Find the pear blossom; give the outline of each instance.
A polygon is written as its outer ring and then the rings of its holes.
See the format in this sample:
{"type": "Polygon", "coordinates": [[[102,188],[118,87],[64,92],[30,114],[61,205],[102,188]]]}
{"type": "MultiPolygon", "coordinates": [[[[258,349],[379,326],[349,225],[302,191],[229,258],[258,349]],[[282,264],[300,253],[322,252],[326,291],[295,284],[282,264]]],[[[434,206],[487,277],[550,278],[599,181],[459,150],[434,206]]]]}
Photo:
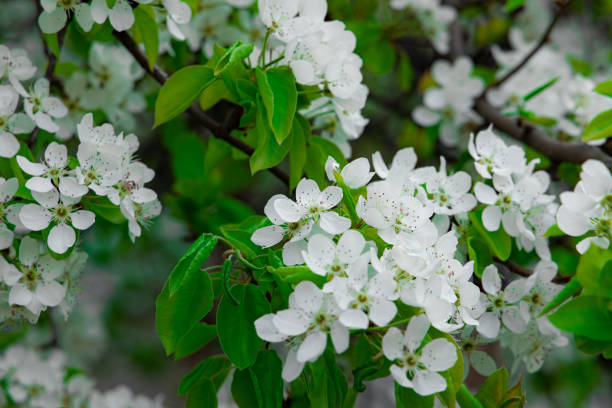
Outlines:
{"type": "MultiPolygon", "coordinates": [[[[375,173],[370,171],[370,164],[366,158],[359,158],[350,162],[339,171],[343,181],[346,185],[348,187],[352,189],[357,189],[368,184],[375,173]]],[[[339,170],[339,163],[331,156],[329,156],[325,164],[326,175],[329,181],[337,181],[334,172],[339,170]]]]}
{"type": "Polygon", "coordinates": [[[191,9],[188,4],[180,0],[162,0],[162,3],[167,12],[166,23],[169,31],[173,36],[179,40],[184,40],[185,36],[180,27],[182,25],[189,23],[191,16],[191,9]]]}
{"type": "Polygon", "coordinates": [[[46,193],[32,192],[33,197],[40,204],[27,204],[23,206],[19,214],[20,221],[28,228],[33,231],[39,231],[51,226],[47,240],[48,247],[54,252],[60,254],[64,253],[75,244],[76,236],[74,229],[83,230],[87,229],[95,222],[95,215],[93,212],[79,209],[78,204],[81,198],[72,198],[61,194],[57,190],[53,189],[46,193]]]}
{"type": "Polygon", "coordinates": [[[523,318],[527,321],[538,316],[543,308],[560,292],[562,286],[552,282],[553,278],[556,276],[558,267],[553,261],[541,260],[535,267],[531,276],[517,280],[517,291],[523,291],[520,305],[523,318]]]}
{"type": "Polygon", "coordinates": [[[525,288],[520,285],[514,284],[509,284],[505,291],[501,291],[502,284],[497,269],[494,265],[488,265],[484,270],[482,276],[482,284],[487,296],[487,311],[480,316],[477,328],[478,333],[486,338],[493,339],[497,337],[501,328],[500,318],[506,328],[515,333],[520,333],[524,332],[527,324],[519,308],[518,303],[526,292],[525,288]]]}
{"type": "Polygon", "coordinates": [[[11,200],[17,191],[19,186],[18,180],[14,178],[7,179],[0,177],[0,251],[8,248],[12,245],[14,234],[12,230],[8,228],[6,223],[8,220],[6,219],[8,209],[6,204],[11,200]]]}
{"type": "Polygon", "coordinates": [[[264,23],[275,37],[286,43],[299,36],[302,36],[314,30],[322,23],[327,12],[327,0],[320,0],[287,2],[282,0],[258,0],[258,5],[261,18],[264,23]]]}
{"type": "MultiPolygon", "coordinates": [[[[125,31],[132,27],[135,20],[131,5],[127,0],[117,0],[113,7],[109,9],[106,0],[93,0],[91,6],[91,15],[94,22],[98,24],[102,24],[108,19],[115,30],[120,31],[125,31]]],[[[135,0],[139,3],[150,3],[152,0],[135,0]]]]}
{"type": "Polygon", "coordinates": [[[363,254],[366,243],[361,233],[355,230],[347,230],[340,238],[336,245],[331,239],[324,235],[320,234],[313,235],[308,239],[307,250],[302,251],[302,256],[305,261],[307,266],[315,273],[322,276],[327,276],[329,280],[336,277],[346,277],[354,269],[359,269],[361,274],[362,272],[367,273],[367,254],[363,254]],[[363,255],[365,255],[365,264],[363,261],[363,255]]]}
{"type": "Polygon", "coordinates": [[[478,173],[483,177],[490,180],[494,175],[505,176],[509,176],[514,173],[521,173],[524,167],[525,157],[524,151],[520,147],[513,145],[508,147],[503,141],[493,130],[492,125],[485,130],[478,132],[475,138],[471,132],[468,146],[468,150],[474,161],[474,165],[478,173]]]}
{"type": "Polygon", "coordinates": [[[20,49],[10,49],[4,45],[0,44],[0,82],[5,78],[8,78],[9,82],[18,93],[25,96],[27,93],[20,81],[30,80],[33,77],[37,69],[28,57],[24,50],[20,49]]]}
{"type": "Polygon", "coordinates": [[[468,326],[463,331],[461,335],[461,349],[463,353],[463,359],[464,363],[463,376],[464,380],[469,376],[470,366],[474,368],[479,375],[486,377],[490,376],[497,369],[497,365],[495,361],[486,351],[478,349],[478,346],[489,344],[496,340],[487,338],[477,334],[475,331],[475,326],[468,326]]]}
{"type": "Polygon", "coordinates": [[[38,241],[26,236],[21,242],[19,249],[18,265],[3,273],[5,283],[10,286],[9,299],[9,305],[14,304],[24,306],[33,313],[37,315],[48,307],[57,306],[62,300],[66,292],[66,288],[56,280],[62,275],[64,268],[64,262],[53,259],[49,254],[39,255],[40,246],[38,241]]]}
{"type": "Polygon", "coordinates": [[[26,187],[32,191],[40,193],[46,193],[58,187],[61,194],[73,198],[81,197],[87,193],[88,189],[84,186],[79,184],[71,171],[66,170],[68,160],[67,149],[65,145],[61,145],[55,142],[51,142],[45,151],[45,163],[33,163],[21,155],[17,155],[17,162],[22,170],[33,177],[26,182],[26,187]]]}
{"type": "Polygon", "coordinates": [[[542,366],[546,359],[555,347],[565,347],[568,343],[567,338],[553,331],[541,330],[537,321],[533,321],[529,323],[525,332],[519,335],[514,334],[510,338],[510,347],[516,358],[515,365],[521,362],[525,364],[528,373],[533,373],[539,370],[542,366]]]}
{"type": "Polygon", "coordinates": [[[428,195],[428,200],[433,207],[435,213],[447,215],[452,215],[469,211],[475,207],[477,202],[474,196],[469,193],[472,184],[471,179],[468,173],[460,171],[450,176],[446,175],[446,160],[441,156],[440,168],[439,172],[433,173],[426,179],[426,188],[428,195]]]}
{"type": "Polygon", "coordinates": [[[423,345],[423,340],[430,326],[426,316],[421,314],[412,318],[404,333],[396,327],[391,327],[384,336],[382,344],[384,356],[393,363],[390,369],[392,376],[398,384],[404,387],[411,388],[419,395],[429,395],[443,391],[447,388],[446,380],[438,373],[452,367],[457,360],[457,352],[454,345],[444,338],[438,338],[423,345]]]}
{"type": "Polygon", "coordinates": [[[107,192],[107,196],[112,203],[116,205],[130,205],[133,203],[142,204],[150,202],[157,198],[157,194],[152,190],[143,186],[154,178],[155,174],[153,170],[149,168],[141,162],[131,162],[127,168],[125,178],[107,192]]]}
{"type": "Polygon", "coordinates": [[[565,192],[560,195],[561,204],[556,215],[556,220],[559,227],[563,232],[571,236],[580,236],[588,233],[587,237],[580,241],[576,247],[581,254],[585,253],[592,244],[604,249],[608,249],[612,235],[612,176],[608,168],[599,161],[590,159],[583,163],[579,181],[573,192],[565,192]]]}
{"type": "Polygon", "coordinates": [[[15,113],[19,100],[19,95],[11,85],[0,85],[0,157],[11,158],[19,151],[20,145],[14,134],[22,134],[31,132],[34,127],[32,120],[22,112],[15,113]]]}
{"type": "Polygon", "coordinates": [[[334,347],[338,353],[344,352],[349,346],[349,331],[338,319],[341,311],[335,301],[333,295],[324,293],[311,282],[303,281],[296,286],[289,298],[289,309],[279,311],[275,314],[266,314],[255,321],[255,327],[259,336],[266,341],[277,342],[290,340],[293,344],[293,350],[288,357],[283,370],[283,378],[287,381],[291,381],[299,375],[305,363],[317,360],[324,350],[327,343],[327,333],[329,333],[334,347]]]}
{"type": "Polygon", "coordinates": [[[38,18],[38,23],[42,31],[49,34],[56,33],[62,29],[66,24],[70,12],[74,13],[75,18],[80,27],[86,32],[90,31],[94,22],[90,5],[79,0],[40,0],[43,11],[38,18]]]}
{"type": "Polygon", "coordinates": [[[143,203],[137,203],[133,201],[125,201],[120,207],[121,213],[128,221],[129,235],[131,240],[134,241],[136,237],[140,237],[142,232],[141,226],[147,227],[151,224],[151,219],[160,215],[162,208],[161,203],[155,198],[154,200],[143,203]]]}
{"type": "Polygon", "coordinates": [[[33,88],[30,92],[23,95],[25,97],[24,104],[24,109],[27,114],[36,124],[40,128],[49,132],[54,133],[58,131],[59,127],[53,120],[53,118],[61,118],[67,115],[68,111],[66,107],[59,98],[53,96],[49,96],[49,81],[45,78],[39,78],[35,83],[33,88]]]}

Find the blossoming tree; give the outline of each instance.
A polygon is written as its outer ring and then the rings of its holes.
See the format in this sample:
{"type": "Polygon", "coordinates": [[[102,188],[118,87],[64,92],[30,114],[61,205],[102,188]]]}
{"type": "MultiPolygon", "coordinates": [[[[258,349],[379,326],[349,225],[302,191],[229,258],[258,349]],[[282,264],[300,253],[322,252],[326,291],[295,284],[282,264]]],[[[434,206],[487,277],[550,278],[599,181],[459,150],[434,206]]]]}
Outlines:
{"type": "Polygon", "coordinates": [[[612,70],[597,56],[576,57],[555,34],[572,0],[485,2],[425,0],[135,0],[33,0],[46,61],[42,70],[23,49],[0,44],[0,322],[5,332],[0,359],[0,405],[12,407],[162,407],[162,400],[138,396],[124,386],[102,393],[86,375],[69,367],[70,350],[59,350],[57,342],[34,348],[13,330],[47,322],[56,309],[69,322],[88,254],[80,247],[82,236],[102,225],[124,230],[132,241],[144,235],[165,205],[191,229],[190,247],[176,263],[155,302],[155,327],[166,354],[181,360],[216,342],[223,354],[205,358],[181,379],[178,391],[189,407],[353,407],[372,380],[392,378],[395,402],[399,407],[523,407],[527,400],[520,382],[509,385],[509,377],[539,371],[553,349],[574,347],[609,360],[612,356],[612,143],[612,70]],[[166,149],[156,157],[175,178],[172,192],[160,197],[153,187],[155,172],[139,154],[151,140],[139,135],[162,130],[166,149]],[[265,215],[255,215],[231,195],[233,185],[250,185],[265,215]],[[504,19],[502,30],[473,28],[482,15],[504,19]],[[393,153],[387,135],[368,133],[369,126],[404,135],[393,153]],[[487,379],[464,385],[470,369],[487,379]],[[401,128],[387,123],[386,111],[401,119],[401,128]],[[545,16],[538,24],[520,19],[545,16]],[[503,358],[490,350],[507,349],[503,358]]]}

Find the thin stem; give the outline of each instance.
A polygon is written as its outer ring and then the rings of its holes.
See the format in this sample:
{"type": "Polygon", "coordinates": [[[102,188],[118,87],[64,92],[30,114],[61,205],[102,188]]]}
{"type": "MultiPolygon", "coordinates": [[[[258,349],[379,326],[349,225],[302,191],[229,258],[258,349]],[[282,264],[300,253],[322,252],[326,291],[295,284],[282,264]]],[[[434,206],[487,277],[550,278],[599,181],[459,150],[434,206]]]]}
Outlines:
{"type": "Polygon", "coordinates": [[[408,319],[403,319],[385,326],[367,328],[365,331],[370,332],[386,330],[386,329],[408,323],[410,320],[410,318],[406,318],[408,319]]]}
{"type": "Polygon", "coordinates": [[[266,52],[270,34],[270,30],[269,29],[266,33],[259,58],[259,64],[260,66],[265,68],[265,52],[266,52]]]}
{"type": "Polygon", "coordinates": [[[489,86],[489,88],[494,87],[498,87],[508,80],[525,66],[531,59],[549,40],[550,35],[554,27],[560,18],[566,7],[570,4],[572,0],[557,0],[558,9],[541,38],[531,51],[527,54],[524,57],[518,64],[502,77],[489,86]]]}
{"type": "Polygon", "coordinates": [[[239,261],[249,268],[253,270],[263,270],[266,268],[264,267],[260,267],[256,266],[244,258],[238,249],[233,246],[232,243],[223,237],[218,235],[214,236],[219,240],[223,242],[229,247],[233,249],[233,253],[239,261]]]}

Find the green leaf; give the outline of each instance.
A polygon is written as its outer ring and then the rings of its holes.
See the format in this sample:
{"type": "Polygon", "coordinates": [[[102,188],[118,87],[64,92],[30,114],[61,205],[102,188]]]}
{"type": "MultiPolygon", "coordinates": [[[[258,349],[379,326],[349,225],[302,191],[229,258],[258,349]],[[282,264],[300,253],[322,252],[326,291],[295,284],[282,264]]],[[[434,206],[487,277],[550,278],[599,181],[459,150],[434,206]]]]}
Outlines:
{"type": "Polygon", "coordinates": [[[256,69],[257,84],[267,113],[268,123],[275,137],[277,144],[281,145],[288,136],[291,130],[297,106],[297,91],[295,78],[291,70],[285,67],[271,69],[264,71],[259,68],[256,69]]]}
{"type": "Polygon", "coordinates": [[[463,383],[456,394],[457,402],[461,408],[484,408],[480,402],[467,388],[463,383]]]}
{"type": "Polygon", "coordinates": [[[238,301],[237,305],[225,296],[221,298],[217,311],[217,330],[221,347],[230,360],[241,370],[252,365],[257,357],[257,352],[263,342],[256,333],[254,322],[263,315],[270,312],[270,306],[268,301],[256,285],[236,285],[230,291],[238,301]]]}
{"type": "Polygon", "coordinates": [[[113,204],[106,196],[96,196],[88,195],[81,200],[81,204],[84,209],[92,211],[98,216],[114,224],[120,224],[127,221],[121,212],[119,206],[113,204]]]}
{"type": "Polygon", "coordinates": [[[338,185],[342,190],[343,194],[342,201],[347,209],[349,214],[352,225],[355,226],[362,220],[357,213],[356,208],[355,202],[352,195],[351,190],[345,183],[341,175],[338,171],[334,171],[334,175],[336,179],[338,185]]]}
{"type": "Polygon", "coordinates": [[[434,405],[434,395],[422,396],[418,394],[410,388],[403,387],[396,383],[395,384],[395,395],[396,407],[401,408],[432,408],[434,405]]]}
{"type": "Polygon", "coordinates": [[[310,136],[310,125],[307,120],[298,114],[293,123],[293,143],[289,155],[290,171],[289,175],[290,183],[290,190],[294,190],[301,179],[303,174],[306,161],[306,141],[310,136]]]}
{"type": "Polygon", "coordinates": [[[138,32],[144,43],[145,49],[145,53],[147,57],[148,66],[152,70],[158,57],[159,47],[159,40],[158,27],[154,17],[152,6],[140,5],[134,9],[134,14],[135,20],[134,27],[138,32]]]}
{"type": "Polygon", "coordinates": [[[59,58],[60,50],[57,34],[56,33],[50,34],[46,33],[42,33],[42,36],[45,42],[53,54],[56,58],[59,58]]]}
{"type": "Polygon", "coordinates": [[[523,101],[526,102],[528,101],[542,92],[550,87],[557,82],[560,78],[559,76],[556,77],[551,79],[529,92],[523,97],[523,101]]]}
{"type": "Polygon", "coordinates": [[[208,144],[204,158],[204,173],[209,174],[215,169],[218,164],[224,160],[226,156],[230,153],[232,148],[230,144],[223,140],[215,137],[211,137],[208,142],[208,144]]]}
{"type": "Polygon", "coordinates": [[[173,269],[160,294],[156,300],[156,329],[168,356],[175,351],[182,338],[210,311],[213,305],[213,294],[211,282],[209,276],[201,270],[202,264],[207,260],[217,243],[217,239],[210,234],[202,234],[181,258],[173,269]]]}
{"type": "Polygon", "coordinates": [[[612,79],[608,79],[600,83],[596,86],[594,87],[593,91],[601,94],[605,96],[612,97],[612,79]]]}
{"type": "Polygon", "coordinates": [[[214,80],[213,69],[202,65],[193,65],[182,68],[171,76],[163,85],[157,97],[155,105],[155,121],[154,128],[169,121],[188,109],[189,107],[214,80]]]}
{"type": "Polygon", "coordinates": [[[547,230],[543,236],[546,237],[550,237],[563,236],[566,234],[557,226],[559,225],[555,223],[547,230]]]}
{"type": "Polygon", "coordinates": [[[283,281],[292,284],[296,284],[305,280],[310,281],[320,286],[322,286],[326,281],[325,277],[318,275],[314,273],[306,266],[286,266],[278,268],[267,267],[268,271],[276,275],[283,281]]]}
{"type": "Polygon", "coordinates": [[[244,370],[237,370],[234,375],[231,387],[232,396],[237,404],[241,408],[280,408],[283,403],[282,361],[274,350],[261,350],[254,365],[244,370]]]}
{"type": "Polygon", "coordinates": [[[525,2],[527,0],[507,0],[507,1],[504,7],[504,11],[507,12],[511,12],[517,9],[522,6],[525,2]]]}
{"type": "Polygon", "coordinates": [[[200,408],[204,407],[209,408],[215,408],[218,406],[218,402],[216,394],[217,392],[211,380],[202,379],[204,380],[199,381],[196,387],[195,387],[187,393],[187,400],[185,408],[200,408]]]}
{"type": "Polygon", "coordinates": [[[599,294],[599,282],[600,276],[606,262],[612,259],[612,251],[602,249],[594,245],[591,245],[588,251],[581,256],[576,271],[576,276],[583,288],[585,294],[599,294]]]}
{"type": "Polygon", "coordinates": [[[261,249],[251,241],[251,237],[254,231],[269,224],[266,217],[254,215],[247,218],[239,224],[227,224],[221,227],[220,230],[223,237],[227,239],[233,247],[237,249],[248,259],[253,259],[260,253],[261,249]]]}
{"type": "Polygon", "coordinates": [[[227,100],[231,102],[235,102],[233,97],[231,93],[225,84],[223,80],[217,78],[207,87],[203,91],[199,99],[201,110],[206,111],[210,109],[223,99],[227,100]]]}
{"type": "Polygon", "coordinates": [[[324,153],[323,161],[321,164],[322,168],[328,156],[332,156],[339,164],[343,168],[347,163],[347,161],[339,147],[334,143],[327,139],[317,136],[313,136],[311,139],[311,143],[321,148],[324,153]]]}
{"type": "Polygon", "coordinates": [[[217,336],[216,326],[203,323],[198,323],[191,328],[181,339],[176,347],[174,359],[177,360],[190,355],[198,351],[211,341],[217,336]]]}
{"type": "Polygon", "coordinates": [[[562,330],[600,341],[612,341],[612,317],[609,312],[600,309],[599,304],[599,298],[595,296],[582,295],[575,298],[562,306],[548,317],[554,325],[562,330]]]}
{"type": "Polygon", "coordinates": [[[310,406],[320,408],[332,408],[343,407],[347,395],[348,387],[347,381],[345,376],[336,363],[335,354],[331,349],[327,349],[322,356],[316,362],[308,364],[305,370],[304,375],[306,382],[307,395],[310,401],[310,406]]]}
{"type": "Polygon", "coordinates": [[[264,108],[260,100],[258,102],[256,123],[254,128],[249,132],[255,132],[257,140],[257,144],[255,150],[251,156],[249,162],[252,175],[259,171],[273,167],[280,163],[289,151],[293,143],[292,138],[286,138],[280,146],[270,129],[268,121],[265,118],[264,108]]]}
{"type": "Polygon", "coordinates": [[[463,368],[464,364],[463,360],[463,356],[458,346],[453,337],[448,334],[432,328],[429,332],[431,337],[435,339],[438,338],[443,338],[445,339],[455,346],[457,357],[456,363],[449,369],[440,373],[445,379],[448,387],[443,391],[437,394],[440,400],[448,407],[456,407],[456,396],[457,390],[461,387],[463,380],[463,368]]]}
{"type": "Polygon", "coordinates": [[[414,72],[408,55],[404,53],[401,53],[400,58],[398,69],[398,79],[401,87],[405,90],[410,90],[414,79],[414,72]]]}
{"type": "Polygon", "coordinates": [[[574,276],[568,283],[542,310],[538,316],[542,316],[546,314],[550,311],[554,309],[561,304],[566,300],[578,293],[582,288],[582,287],[578,279],[574,276]]]}
{"type": "Polygon", "coordinates": [[[497,408],[498,404],[502,402],[508,386],[509,375],[505,367],[501,367],[487,378],[475,396],[482,404],[486,408],[497,408]]]}
{"type": "Polygon", "coordinates": [[[254,46],[253,44],[244,44],[240,41],[238,41],[231,45],[223,56],[219,60],[215,67],[214,71],[214,75],[217,76],[224,72],[231,67],[236,64],[240,63],[252,53],[254,46]]]}
{"type": "Polygon", "coordinates": [[[180,380],[178,391],[178,395],[184,395],[196,386],[201,380],[210,380],[214,386],[215,390],[218,390],[221,386],[232,367],[230,362],[225,357],[213,356],[206,359],[201,362],[180,380]]]}
{"type": "Polygon", "coordinates": [[[474,261],[474,273],[480,278],[485,267],[493,263],[493,258],[489,246],[478,237],[472,237],[468,239],[467,244],[469,258],[474,261]]]}
{"type": "Polygon", "coordinates": [[[590,141],[605,138],[612,136],[612,109],[600,113],[587,125],[584,131],[582,138],[583,141],[590,141]]]}
{"type": "Polygon", "coordinates": [[[598,282],[599,284],[599,294],[604,297],[612,299],[612,259],[605,264],[600,273],[598,282]]]}

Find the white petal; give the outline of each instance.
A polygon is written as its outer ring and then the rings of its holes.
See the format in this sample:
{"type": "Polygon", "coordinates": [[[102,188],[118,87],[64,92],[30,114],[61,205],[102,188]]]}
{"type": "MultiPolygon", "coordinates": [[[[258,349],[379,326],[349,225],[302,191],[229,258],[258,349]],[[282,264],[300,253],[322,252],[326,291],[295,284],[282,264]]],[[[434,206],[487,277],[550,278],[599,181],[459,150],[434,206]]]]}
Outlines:
{"type": "Polygon", "coordinates": [[[134,20],[134,15],[131,7],[126,0],[118,0],[114,7],[110,10],[109,15],[109,19],[113,28],[117,31],[124,31],[132,27],[134,20]]]}
{"type": "Polygon", "coordinates": [[[445,379],[441,375],[437,373],[425,370],[420,370],[416,372],[416,373],[412,381],[413,388],[416,393],[424,396],[433,394],[445,390],[447,386],[445,379]]]}
{"type": "Polygon", "coordinates": [[[14,156],[19,150],[20,146],[18,141],[16,137],[8,132],[0,131],[0,157],[10,158],[14,156]]]}
{"type": "Polygon", "coordinates": [[[477,199],[482,203],[492,205],[496,202],[498,198],[497,194],[493,188],[488,185],[478,181],[474,187],[474,192],[477,199]]]}
{"type": "Polygon", "coordinates": [[[281,333],[286,335],[293,336],[299,335],[303,333],[308,329],[310,322],[306,318],[303,313],[295,309],[288,309],[277,312],[273,319],[274,324],[281,333]]]}
{"type": "Polygon", "coordinates": [[[66,288],[64,286],[53,280],[51,281],[37,286],[35,293],[38,299],[43,305],[53,307],[59,305],[65,296],[66,292],[66,288]]]}
{"type": "Polygon", "coordinates": [[[290,382],[296,379],[301,373],[305,363],[297,362],[297,351],[292,348],[289,351],[286,359],[283,366],[282,375],[283,380],[290,382]]]}
{"type": "Polygon", "coordinates": [[[28,266],[33,266],[38,259],[39,251],[39,242],[30,237],[26,235],[21,242],[19,249],[19,260],[21,264],[28,266]]]}
{"type": "Polygon", "coordinates": [[[341,263],[352,263],[362,253],[365,246],[365,240],[362,234],[355,230],[348,230],[339,239],[336,250],[336,255],[341,263]]]}
{"type": "Polygon", "coordinates": [[[60,199],[60,193],[55,189],[53,189],[48,192],[43,193],[34,191],[32,191],[32,195],[37,202],[43,207],[48,209],[52,209],[57,207],[60,199]]]}
{"type": "Polygon", "coordinates": [[[420,314],[412,318],[409,323],[405,333],[404,342],[410,351],[413,352],[420,346],[430,326],[430,322],[425,314],[420,314]]]}
{"type": "Polygon", "coordinates": [[[78,23],[83,29],[85,32],[89,32],[92,27],[94,22],[91,7],[87,4],[81,3],[74,6],[74,14],[78,23]]]}
{"type": "Polygon", "coordinates": [[[351,223],[350,219],[340,216],[337,213],[329,211],[330,212],[324,212],[320,214],[320,220],[319,224],[322,229],[326,232],[330,234],[335,235],[340,234],[347,230],[351,227],[351,223]]]}
{"type": "Polygon", "coordinates": [[[98,24],[102,24],[108,16],[109,11],[108,6],[105,0],[93,0],[91,4],[91,12],[93,20],[98,24]]]}
{"type": "Polygon", "coordinates": [[[25,204],[19,213],[19,218],[23,225],[29,229],[33,231],[39,231],[45,229],[49,224],[51,220],[52,216],[49,212],[40,205],[32,204],[25,204]]]}
{"type": "Polygon", "coordinates": [[[485,291],[489,294],[494,296],[498,294],[501,289],[502,284],[497,269],[495,265],[488,265],[484,270],[482,276],[482,284],[485,291]]]}
{"type": "Polygon", "coordinates": [[[280,342],[286,339],[286,336],[281,333],[276,327],[273,322],[274,314],[270,313],[260,317],[254,323],[256,330],[258,336],[262,339],[269,342],[280,342]]]}
{"type": "Polygon", "coordinates": [[[49,114],[51,116],[56,118],[60,118],[65,117],[68,113],[68,109],[59,98],[50,96],[42,99],[41,104],[42,110],[49,114]]]}
{"type": "Polygon", "coordinates": [[[323,352],[325,348],[327,341],[327,336],[325,332],[321,331],[314,331],[308,334],[300,346],[297,353],[297,362],[304,362],[316,360],[323,352]]]}
{"type": "Polygon", "coordinates": [[[498,231],[502,217],[502,213],[500,207],[491,205],[486,207],[482,213],[482,222],[485,227],[488,231],[498,231]]]}
{"type": "Polygon", "coordinates": [[[323,303],[323,293],[315,284],[309,281],[301,281],[296,287],[293,293],[293,300],[294,302],[291,307],[297,307],[307,312],[314,312],[319,311],[323,303]]]}
{"type": "Polygon", "coordinates": [[[500,328],[500,323],[499,319],[495,313],[491,312],[486,312],[479,318],[479,324],[477,327],[477,331],[483,336],[491,339],[496,338],[499,332],[500,328]]]}
{"type": "Polygon", "coordinates": [[[348,187],[352,189],[356,189],[366,185],[370,181],[374,174],[375,173],[370,172],[370,166],[369,161],[365,158],[359,158],[347,164],[342,170],[341,174],[343,178],[345,183],[348,187]]]}
{"type": "Polygon", "coordinates": [[[369,322],[368,317],[362,310],[358,309],[354,309],[350,308],[341,313],[339,317],[340,322],[344,325],[349,328],[356,329],[364,329],[368,327],[369,322]]]}
{"type": "Polygon", "coordinates": [[[61,254],[65,253],[68,249],[74,245],[76,239],[76,235],[73,228],[64,224],[58,224],[51,229],[48,236],[47,243],[50,249],[57,254],[61,254]]]}
{"type": "Polygon", "coordinates": [[[518,308],[514,307],[508,307],[502,311],[502,320],[505,326],[511,331],[515,333],[523,333],[526,329],[527,324],[521,315],[518,308]]]}
{"type": "Polygon", "coordinates": [[[67,164],[67,146],[53,142],[45,149],[45,161],[48,167],[53,167],[59,169],[64,169],[67,164]]]}
{"type": "Polygon", "coordinates": [[[457,351],[455,346],[447,340],[443,338],[439,338],[433,340],[424,346],[420,360],[429,370],[436,371],[443,371],[453,367],[457,359],[457,351]]]}
{"type": "Polygon", "coordinates": [[[42,177],[33,177],[28,180],[27,181],[25,186],[30,190],[36,192],[43,193],[47,193],[55,189],[51,179],[42,177]]]}
{"type": "Polygon", "coordinates": [[[261,228],[255,231],[251,237],[251,241],[256,244],[264,248],[270,247],[275,245],[283,239],[285,232],[284,228],[277,225],[272,225],[261,228]]]}
{"type": "Polygon", "coordinates": [[[24,306],[29,304],[32,299],[33,295],[25,286],[19,284],[12,287],[9,294],[9,305],[15,304],[24,306]]]}
{"type": "Polygon", "coordinates": [[[372,322],[378,326],[385,326],[390,323],[397,313],[397,309],[396,305],[392,302],[388,300],[384,299],[377,299],[371,303],[370,308],[369,317],[372,322]]]}
{"type": "Polygon", "coordinates": [[[388,359],[392,361],[399,358],[403,358],[404,337],[402,333],[399,329],[395,327],[391,327],[384,336],[382,342],[383,352],[385,356],[388,359]]]}
{"type": "Polygon", "coordinates": [[[291,200],[285,198],[281,198],[274,202],[274,208],[281,219],[286,222],[295,222],[299,221],[302,217],[302,209],[296,203],[291,200]]]}
{"type": "Polygon", "coordinates": [[[413,385],[412,382],[408,379],[406,374],[407,368],[401,368],[397,365],[393,365],[390,367],[390,371],[395,381],[400,385],[404,387],[410,387],[410,389],[413,385]]]}
{"type": "Polygon", "coordinates": [[[330,335],[335,349],[338,354],[340,354],[347,350],[349,346],[349,342],[350,338],[348,329],[345,326],[338,322],[335,322],[331,328],[330,335]]]}
{"type": "Polygon", "coordinates": [[[308,243],[308,257],[317,264],[321,266],[329,265],[333,262],[336,249],[336,246],[333,241],[329,238],[321,234],[316,234],[311,237],[308,243]]]}
{"type": "Polygon", "coordinates": [[[95,215],[93,212],[85,210],[81,210],[74,212],[70,215],[73,227],[82,230],[88,229],[95,221],[95,215]]]}
{"type": "Polygon", "coordinates": [[[85,195],[89,191],[88,187],[77,182],[76,178],[70,177],[61,177],[59,184],[59,190],[62,196],[66,196],[72,198],[79,198],[85,195]]]}
{"type": "Polygon", "coordinates": [[[62,29],[65,26],[67,18],[66,11],[60,7],[51,12],[44,12],[40,14],[38,19],[38,23],[40,27],[43,32],[49,34],[56,33],[62,29]]]}
{"type": "Polygon", "coordinates": [[[319,196],[317,204],[325,208],[325,209],[329,209],[335,207],[342,199],[342,188],[335,186],[329,186],[322,191],[319,196]]]}
{"type": "Polygon", "coordinates": [[[44,164],[31,162],[24,157],[19,155],[16,159],[19,166],[23,171],[32,176],[40,176],[46,173],[47,168],[44,164]]]}
{"type": "Polygon", "coordinates": [[[296,188],[296,200],[299,205],[303,207],[307,207],[317,199],[320,193],[320,190],[317,184],[314,180],[303,178],[298,184],[296,188]]]}

